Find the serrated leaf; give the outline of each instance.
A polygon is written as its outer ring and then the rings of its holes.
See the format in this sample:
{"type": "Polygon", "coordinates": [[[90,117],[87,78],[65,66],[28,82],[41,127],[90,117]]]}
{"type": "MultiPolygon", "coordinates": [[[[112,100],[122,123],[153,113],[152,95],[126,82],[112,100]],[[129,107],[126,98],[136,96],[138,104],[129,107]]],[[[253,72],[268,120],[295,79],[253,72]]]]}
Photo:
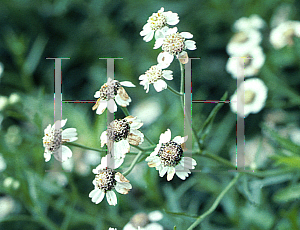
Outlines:
{"type": "Polygon", "coordinates": [[[282,189],[275,193],[273,197],[273,200],[278,203],[283,203],[292,201],[300,198],[300,184],[296,184],[298,185],[293,185],[282,189]]]}

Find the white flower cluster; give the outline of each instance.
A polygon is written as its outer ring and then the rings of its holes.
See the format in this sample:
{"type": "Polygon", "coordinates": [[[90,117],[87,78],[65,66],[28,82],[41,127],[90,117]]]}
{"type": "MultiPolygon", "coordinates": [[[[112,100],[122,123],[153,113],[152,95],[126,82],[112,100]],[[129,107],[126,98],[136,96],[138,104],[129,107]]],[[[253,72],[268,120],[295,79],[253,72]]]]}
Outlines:
{"type": "Polygon", "coordinates": [[[194,36],[188,32],[183,32],[179,33],[177,27],[169,28],[168,25],[175,25],[179,23],[179,19],[178,14],[170,11],[164,12],[163,6],[157,13],[153,13],[149,18],[143,28],[140,34],[146,42],[149,42],[154,36],[156,41],[155,42],[154,49],[157,49],[161,47],[163,51],[158,55],[157,60],[158,64],[151,66],[149,70],[138,78],[141,80],[140,84],[143,85],[147,93],[149,92],[149,85],[152,84],[157,92],[159,92],[167,88],[167,84],[163,79],[169,80],[173,80],[172,71],[168,70],[163,70],[169,67],[173,60],[175,55],[179,59],[181,63],[186,64],[188,60],[188,56],[186,50],[195,50],[196,48],[195,41],[189,40],[194,36]]]}
{"type": "Polygon", "coordinates": [[[270,36],[270,41],[272,45],[273,45],[275,49],[280,49],[286,46],[290,46],[294,45],[294,41],[293,38],[296,37],[300,38],[300,21],[285,21],[281,23],[271,31],[270,36]]]}
{"type": "MultiPolygon", "coordinates": [[[[242,77],[252,77],[258,74],[265,61],[265,55],[260,45],[263,36],[259,30],[265,26],[265,22],[257,15],[253,15],[248,18],[243,17],[236,21],[233,27],[236,32],[227,45],[227,52],[230,56],[230,57],[226,65],[227,72],[231,74],[233,78],[242,77]],[[240,69],[244,69],[242,76],[238,71],[237,66],[243,64],[240,69]],[[244,62],[239,61],[239,57],[244,59],[244,62]]],[[[267,96],[268,89],[262,80],[258,78],[251,78],[253,79],[248,79],[240,85],[234,94],[230,99],[231,101],[230,106],[232,111],[242,117],[246,117],[251,113],[257,113],[264,107],[267,96]],[[237,103],[242,105],[242,110],[238,109],[237,103]]]]}
{"type": "MultiPolygon", "coordinates": [[[[130,182],[121,173],[116,171],[124,162],[126,154],[130,152],[130,145],[137,147],[143,143],[144,139],[144,134],[138,129],[143,126],[143,122],[136,117],[129,115],[122,119],[115,119],[107,125],[107,129],[100,134],[101,147],[107,146],[107,155],[101,158],[101,163],[91,171],[96,175],[92,182],[94,189],[88,194],[92,202],[98,204],[103,200],[105,196],[109,205],[117,205],[117,197],[114,190],[121,194],[127,194],[132,188],[130,182]]],[[[184,64],[188,58],[185,49],[196,50],[195,41],[187,40],[193,37],[192,33],[185,32],[177,33],[177,27],[169,28],[168,25],[176,25],[179,21],[178,14],[170,12],[165,12],[163,7],[158,12],[153,14],[148,20],[141,33],[145,41],[149,41],[155,36],[156,41],[154,49],[161,47],[163,51],[158,56],[158,64],[151,67],[145,74],[140,76],[141,83],[148,94],[150,84],[153,84],[157,92],[167,88],[167,83],[162,79],[173,80],[173,72],[169,70],[165,70],[173,60],[175,55],[178,58],[183,58],[180,63],[184,64]]],[[[175,174],[184,181],[190,174],[190,169],[194,169],[196,165],[196,161],[189,157],[184,157],[184,143],[188,137],[182,137],[178,136],[171,140],[171,132],[168,128],[166,132],[160,135],[159,143],[151,154],[146,160],[150,167],[156,167],[161,178],[167,173],[167,181],[172,180],[175,174]]],[[[46,162],[49,161],[52,154],[58,160],[64,162],[72,156],[72,151],[64,144],[77,140],[77,132],[75,128],[61,129],[66,125],[67,119],[59,121],[56,121],[53,126],[49,125],[44,131],[43,144],[45,148],[44,157],[46,162]]],[[[95,92],[94,97],[98,99],[91,110],[96,110],[96,114],[101,115],[107,109],[111,114],[117,111],[118,106],[122,107],[125,114],[129,113],[126,107],[130,104],[131,99],[123,87],[135,87],[135,85],[128,81],[119,82],[118,80],[108,78],[107,82],[102,85],[99,90],[95,92]]],[[[131,222],[124,227],[124,229],[164,229],[158,223],[150,223],[156,220],[152,215],[143,214],[132,218],[131,222]]],[[[63,164],[64,168],[73,168],[73,160],[63,164]]],[[[160,218],[155,217],[157,221],[163,217],[159,214],[160,218]]]]}
{"type": "MultiPolygon", "coordinates": [[[[229,42],[226,49],[228,54],[232,57],[240,57],[244,58],[245,63],[243,63],[244,73],[245,77],[256,76],[263,65],[265,61],[265,55],[260,45],[262,39],[262,35],[259,29],[261,29],[265,26],[265,22],[257,15],[253,15],[248,18],[242,18],[236,21],[233,27],[236,32],[229,42]]],[[[237,64],[242,63],[236,58],[229,58],[226,67],[227,72],[231,74],[233,78],[238,78],[237,68],[237,64]]]]}

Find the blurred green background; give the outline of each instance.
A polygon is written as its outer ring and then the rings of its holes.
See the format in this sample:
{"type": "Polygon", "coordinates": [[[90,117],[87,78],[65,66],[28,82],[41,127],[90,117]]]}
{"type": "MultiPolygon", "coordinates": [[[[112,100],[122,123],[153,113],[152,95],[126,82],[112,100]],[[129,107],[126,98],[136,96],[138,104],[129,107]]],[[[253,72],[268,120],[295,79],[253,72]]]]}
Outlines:
{"type": "MultiPolygon", "coordinates": [[[[262,44],[266,57],[266,62],[258,75],[269,88],[266,106],[259,114],[248,116],[245,121],[246,141],[254,138],[258,139],[251,148],[259,156],[266,154],[266,147],[272,157],[262,163],[256,161],[257,173],[243,175],[236,187],[228,192],[214,213],[201,222],[201,229],[299,229],[300,161],[299,133],[300,77],[300,38],[294,38],[294,46],[276,50],[269,43],[270,23],[280,6],[289,8],[288,20],[299,20],[300,1],[257,0],[163,1],[142,1],[124,0],[107,1],[93,0],[89,1],[77,0],[1,0],[0,5],[0,60],[5,68],[0,79],[0,96],[8,100],[0,110],[0,152],[4,161],[0,177],[0,214],[0,229],[107,229],[112,226],[121,229],[135,213],[161,210],[165,217],[159,222],[165,229],[186,229],[195,221],[195,217],[206,211],[233,176],[226,167],[211,159],[201,156],[193,156],[198,164],[196,169],[203,172],[194,172],[185,182],[175,177],[170,183],[159,177],[156,170],[148,167],[145,161],[140,162],[127,177],[134,187],[127,195],[117,194],[118,206],[109,206],[105,199],[98,205],[92,203],[88,195],[93,188],[92,181],[94,177],[91,170],[100,163],[99,153],[72,147],[73,159],[64,167],[72,171],[64,171],[56,160],[44,163],[42,139],[46,126],[53,123],[54,61],[45,59],[49,57],[70,57],[62,62],[62,86],[63,100],[94,100],[93,95],[106,80],[106,61],[98,58],[119,57],[124,59],[115,61],[115,79],[120,81],[129,80],[138,87],[125,89],[132,99],[128,109],[133,116],[139,116],[145,123],[140,130],[154,142],[158,144],[160,134],[170,127],[173,137],[183,134],[183,117],[179,98],[167,90],[157,93],[151,85],[147,95],[137,78],[156,63],[157,56],[161,50],[153,50],[154,40],[146,44],[139,34],[148,17],[162,7],[178,14],[180,19],[178,30],[192,33],[198,50],[188,52],[190,57],[201,57],[192,63],[193,100],[219,100],[226,91],[231,96],[236,89],[236,81],[225,70],[227,59],[226,46],[233,34],[232,25],[239,18],[257,14],[264,19],[267,25],[262,31],[264,37],[262,44]],[[273,123],[272,130],[263,125],[273,123]],[[57,170],[50,174],[44,170],[57,170]]],[[[106,128],[106,114],[97,115],[91,110],[92,104],[67,104],[63,103],[63,119],[68,118],[66,128],[75,127],[78,133],[78,143],[95,148],[100,148],[99,136],[106,128]]],[[[202,149],[234,163],[236,136],[235,130],[236,118],[226,103],[218,112],[210,130],[202,144],[202,149]]],[[[199,130],[216,104],[193,104],[192,117],[195,130],[199,130]]],[[[175,60],[168,69],[173,70],[174,80],[167,83],[178,91],[180,86],[180,68],[175,60]]],[[[126,171],[134,156],[129,154],[119,171],[126,171]]],[[[124,118],[123,112],[118,108],[116,118],[124,118]]],[[[142,146],[148,146],[146,141],[142,146]]]]}

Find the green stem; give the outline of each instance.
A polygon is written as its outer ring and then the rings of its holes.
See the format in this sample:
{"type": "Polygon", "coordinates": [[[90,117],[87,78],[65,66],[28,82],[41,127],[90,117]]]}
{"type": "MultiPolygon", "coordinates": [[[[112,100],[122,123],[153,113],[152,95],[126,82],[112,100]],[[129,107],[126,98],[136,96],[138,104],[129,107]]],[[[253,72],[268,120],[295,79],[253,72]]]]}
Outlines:
{"type": "Polygon", "coordinates": [[[126,176],[130,173],[140,157],[143,153],[143,151],[140,151],[133,161],[132,162],[130,166],[123,174],[125,176],[126,176]]]}
{"type": "Polygon", "coordinates": [[[126,116],[130,116],[129,112],[127,108],[128,107],[124,107],[120,106],[122,110],[125,115],[126,116]]]}
{"type": "Polygon", "coordinates": [[[168,85],[167,84],[167,89],[171,91],[173,93],[179,96],[183,97],[184,95],[184,94],[177,91],[168,85]]]}
{"type": "Polygon", "coordinates": [[[207,152],[207,151],[203,151],[205,152],[202,152],[201,156],[212,159],[220,163],[229,167],[233,169],[236,169],[236,167],[229,161],[223,158],[213,154],[207,152]]]}
{"type": "Polygon", "coordinates": [[[233,187],[238,180],[241,174],[237,173],[234,178],[226,187],[219,195],[216,199],[212,206],[211,205],[210,209],[200,216],[197,219],[188,229],[188,230],[192,230],[193,229],[206,217],[212,213],[217,207],[226,193],[233,187]]]}
{"type": "Polygon", "coordinates": [[[104,150],[95,148],[85,146],[77,143],[71,142],[67,142],[65,143],[64,144],[64,145],[73,146],[89,150],[91,150],[103,153],[104,152],[106,152],[106,150],[102,149],[104,150]]]}
{"type": "MultiPolygon", "coordinates": [[[[178,58],[178,60],[180,65],[181,77],[180,93],[180,94],[184,95],[184,79],[185,81],[184,74],[184,70],[183,65],[180,61],[178,58]]],[[[184,108],[184,97],[181,97],[181,100],[183,108],[184,108]]]]}
{"type": "Polygon", "coordinates": [[[144,137],[151,145],[154,145],[153,141],[151,141],[145,134],[144,137]]]}
{"type": "Polygon", "coordinates": [[[156,146],[157,145],[153,145],[146,148],[138,147],[140,146],[130,145],[133,147],[143,152],[150,151],[148,150],[153,150],[156,146]]]}

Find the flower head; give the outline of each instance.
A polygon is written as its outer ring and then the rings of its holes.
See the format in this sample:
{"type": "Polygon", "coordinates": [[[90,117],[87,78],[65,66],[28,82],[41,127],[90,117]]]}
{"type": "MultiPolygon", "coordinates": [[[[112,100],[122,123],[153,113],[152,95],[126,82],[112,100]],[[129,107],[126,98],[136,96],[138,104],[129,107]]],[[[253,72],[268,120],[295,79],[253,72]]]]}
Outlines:
{"type": "Polygon", "coordinates": [[[138,129],[144,124],[134,116],[128,116],[123,119],[115,119],[107,126],[107,130],[102,133],[100,137],[101,143],[101,147],[107,144],[109,152],[113,155],[115,159],[124,158],[126,153],[130,152],[130,145],[128,144],[136,145],[136,146],[142,143],[144,139],[144,135],[138,129]]]}
{"type": "Polygon", "coordinates": [[[226,65],[226,68],[227,72],[231,74],[233,78],[237,78],[238,77],[237,68],[237,64],[242,64],[242,68],[244,69],[244,76],[247,77],[257,75],[259,71],[262,67],[264,65],[265,59],[265,55],[263,52],[262,48],[259,46],[255,46],[243,55],[245,57],[249,57],[243,61],[245,62],[238,62],[238,60],[234,58],[232,58],[228,59],[228,61],[226,65]]]}
{"type": "Polygon", "coordinates": [[[187,56],[186,49],[191,50],[195,50],[196,48],[195,41],[189,40],[185,40],[193,37],[192,33],[186,32],[180,32],[182,33],[177,32],[177,27],[176,27],[169,29],[165,34],[165,36],[158,37],[154,45],[154,49],[158,49],[161,46],[163,51],[157,58],[159,65],[165,66],[169,66],[172,61],[173,61],[174,57],[175,56],[180,59],[184,59],[183,65],[184,63],[185,65],[187,56]]]}
{"type": "Polygon", "coordinates": [[[270,34],[270,41],[273,46],[277,49],[280,49],[288,45],[288,46],[292,46],[294,44],[293,37],[300,37],[300,22],[298,21],[285,21],[272,30],[270,34]]]}
{"type": "Polygon", "coordinates": [[[252,14],[249,18],[243,17],[237,20],[234,24],[234,29],[238,31],[247,31],[253,29],[255,30],[262,29],[265,25],[266,24],[264,20],[259,16],[255,14],[253,16],[252,14]]]}
{"type": "Polygon", "coordinates": [[[171,11],[165,12],[163,6],[157,13],[153,13],[149,18],[146,23],[143,27],[143,29],[140,33],[140,35],[144,37],[143,39],[147,42],[151,41],[155,33],[155,38],[159,37],[160,36],[164,36],[164,33],[168,30],[168,26],[166,25],[175,25],[179,22],[179,18],[177,13],[172,13],[171,11]]]}
{"type": "Polygon", "coordinates": [[[232,56],[243,56],[253,49],[253,47],[258,47],[262,39],[262,36],[260,32],[256,30],[248,30],[246,31],[241,31],[235,34],[230,40],[226,48],[228,54],[232,56]]]}
{"type": "Polygon", "coordinates": [[[187,140],[187,136],[185,137],[176,136],[171,142],[171,131],[168,129],[165,133],[161,134],[160,137],[159,143],[155,149],[150,155],[150,156],[146,158],[149,167],[156,167],[159,172],[160,177],[163,177],[167,172],[167,179],[168,181],[172,180],[175,173],[180,179],[184,180],[188,177],[190,172],[189,169],[194,169],[197,164],[195,160],[189,157],[183,157],[183,143],[187,140]]]}
{"type": "Polygon", "coordinates": [[[146,92],[147,94],[149,91],[149,85],[152,84],[157,92],[159,92],[167,88],[167,86],[166,82],[162,79],[171,80],[173,79],[172,71],[170,70],[162,70],[165,68],[160,68],[159,65],[152,65],[150,69],[145,72],[145,74],[141,75],[139,78],[139,80],[141,80],[140,84],[143,85],[146,92]]]}
{"type": "Polygon", "coordinates": [[[159,211],[154,211],[148,214],[144,213],[138,213],[134,215],[131,219],[129,223],[128,223],[124,226],[123,230],[154,230],[152,229],[159,230],[163,230],[163,227],[159,224],[154,222],[161,220],[163,217],[162,213],[159,211]]]}
{"type": "Polygon", "coordinates": [[[107,82],[107,83],[101,86],[100,90],[95,93],[94,97],[98,99],[96,103],[92,108],[94,111],[95,109],[97,114],[102,114],[106,108],[112,113],[116,112],[117,110],[117,106],[115,102],[116,101],[120,106],[124,107],[128,106],[131,101],[131,99],[128,95],[125,90],[122,86],[131,87],[136,87],[131,82],[127,81],[120,82],[116,80],[113,80],[109,78],[107,82]]]}
{"type": "Polygon", "coordinates": [[[89,197],[92,198],[92,202],[97,204],[101,202],[106,194],[107,202],[111,205],[117,205],[117,199],[116,195],[114,191],[111,190],[115,189],[119,193],[124,194],[128,193],[132,187],[128,180],[120,173],[113,170],[117,168],[122,164],[123,160],[116,160],[109,154],[101,159],[101,164],[96,167],[93,171],[94,174],[96,174],[95,178],[93,181],[93,185],[96,187],[89,193],[89,197]]]}
{"type": "Polygon", "coordinates": [[[72,157],[72,151],[66,146],[62,145],[63,143],[76,141],[78,139],[76,129],[74,128],[68,128],[62,131],[62,126],[63,128],[67,121],[67,119],[63,120],[57,120],[52,127],[50,123],[44,131],[43,144],[45,148],[44,155],[45,161],[48,162],[51,158],[52,153],[56,159],[62,162],[66,161],[68,158],[72,157]]]}
{"type": "Polygon", "coordinates": [[[248,79],[244,82],[242,84],[237,90],[231,97],[230,101],[235,101],[235,103],[230,103],[231,109],[232,111],[236,113],[241,117],[246,117],[251,113],[257,113],[264,107],[266,99],[267,99],[267,93],[268,89],[262,80],[261,80],[257,78],[251,78],[253,79],[248,79]],[[243,107],[243,110],[238,110],[237,103],[242,103],[243,107]],[[242,101],[242,98],[238,98],[238,93],[244,97],[244,101],[242,101]],[[241,90],[243,89],[244,91],[241,90]]]}

